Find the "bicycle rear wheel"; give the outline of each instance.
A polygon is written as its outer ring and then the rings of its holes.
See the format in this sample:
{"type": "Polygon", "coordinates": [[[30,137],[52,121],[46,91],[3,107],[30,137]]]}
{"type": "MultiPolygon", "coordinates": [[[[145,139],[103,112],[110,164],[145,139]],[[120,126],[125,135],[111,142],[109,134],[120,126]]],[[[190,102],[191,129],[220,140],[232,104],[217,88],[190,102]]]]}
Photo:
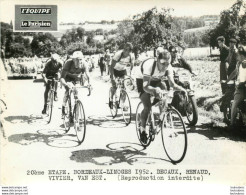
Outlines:
{"type": "Polygon", "coordinates": [[[120,96],[120,107],[122,112],[123,118],[127,126],[128,125],[131,123],[131,106],[130,99],[126,91],[124,90],[122,90],[120,96]]]}
{"type": "Polygon", "coordinates": [[[81,101],[77,100],[77,102],[74,109],[74,128],[76,132],[77,138],[80,145],[84,140],[86,132],[86,122],[84,110],[83,105],[81,101]]]}
{"type": "MultiPolygon", "coordinates": [[[[112,108],[110,108],[110,111],[113,118],[115,118],[117,116],[118,108],[116,95],[114,93],[112,101],[112,108]]],[[[112,94],[112,86],[109,91],[109,101],[110,101],[112,94]]],[[[116,91],[115,92],[116,94],[116,91]]]]}
{"type": "Polygon", "coordinates": [[[54,95],[53,91],[50,90],[48,94],[47,109],[46,108],[47,112],[47,118],[48,116],[47,120],[47,124],[49,124],[51,121],[52,115],[53,105],[54,95]]]}
{"type": "Polygon", "coordinates": [[[141,139],[141,114],[143,110],[144,107],[143,106],[142,102],[140,102],[137,107],[136,114],[136,122],[135,120],[136,128],[137,136],[142,146],[146,148],[147,147],[149,146],[152,140],[152,134],[150,133],[152,130],[151,118],[150,115],[148,116],[146,124],[147,140],[147,141],[145,144],[141,139]]]}
{"type": "Polygon", "coordinates": [[[173,163],[177,163],[181,162],[184,158],[187,150],[187,132],[185,126],[185,125],[180,114],[176,109],[171,108],[167,110],[167,111],[163,118],[161,131],[163,147],[168,157],[173,163]]]}
{"type": "Polygon", "coordinates": [[[72,119],[71,112],[72,114],[71,107],[71,99],[70,94],[66,103],[65,110],[65,111],[62,117],[63,117],[63,124],[66,132],[68,132],[70,130],[71,122],[71,117],[72,119]]]}

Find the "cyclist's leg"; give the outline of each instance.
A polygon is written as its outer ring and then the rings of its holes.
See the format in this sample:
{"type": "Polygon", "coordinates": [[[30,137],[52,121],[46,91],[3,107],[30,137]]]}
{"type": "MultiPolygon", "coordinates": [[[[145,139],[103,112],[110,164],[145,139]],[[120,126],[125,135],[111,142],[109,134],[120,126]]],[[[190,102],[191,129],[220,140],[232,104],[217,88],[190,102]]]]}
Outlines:
{"type": "Polygon", "coordinates": [[[66,114],[65,113],[65,107],[68,100],[69,93],[69,89],[66,85],[65,89],[64,98],[63,97],[62,111],[62,115],[66,114]]]}
{"type": "MultiPolygon", "coordinates": [[[[123,79],[124,79],[127,74],[127,71],[125,70],[121,71],[120,71],[119,75],[121,75],[119,77],[123,79]]],[[[121,101],[125,102],[126,97],[125,94],[125,92],[121,98],[121,101]]],[[[124,84],[123,82],[123,86],[124,88],[124,84]]]]}
{"type": "Polygon", "coordinates": [[[58,97],[57,94],[58,82],[54,82],[54,97],[57,102],[58,97]]]}
{"type": "Polygon", "coordinates": [[[48,94],[50,89],[50,85],[49,80],[45,87],[44,98],[44,106],[42,112],[42,114],[45,114],[46,112],[47,104],[48,94]]]}
{"type": "Polygon", "coordinates": [[[143,104],[144,108],[141,113],[141,131],[145,131],[147,118],[149,113],[150,113],[151,107],[150,94],[149,94],[145,92],[141,94],[140,97],[141,100],[143,104]]]}
{"type": "Polygon", "coordinates": [[[237,112],[237,109],[240,103],[243,101],[244,97],[244,91],[243,91],[244,89],[237,88],[235,92],[234,99],[232,106],[231,113],[231,124],[232,126],[235,125],[235,121],[237,112]]]}
{"type": "MultiPolygon", "coordinates": [[[[114,79],[112,80],[111,81],[112,86],[111,89],[111,94],[110,101],[114,100],[113,99],[114,94],[115,96],[116,88],[116,83],[114,79]]],[[[118,73],[119,72],[114,69],[113,72],[115,78],[119,77],[118,76],[117,72],[118,73]]]]}
{"type": "MultiPolygon", "coordinates": [[[[166,83],[161,81],[160,82],[156,84],[156,86],[161,88],[163,90],[167,90],[168,89],[166,83]]],[[[159,105],[160,115],[159,119],[162,120],[164,112],[163,113],[163,108],[164,108],[160,103],[159,105]]]]}

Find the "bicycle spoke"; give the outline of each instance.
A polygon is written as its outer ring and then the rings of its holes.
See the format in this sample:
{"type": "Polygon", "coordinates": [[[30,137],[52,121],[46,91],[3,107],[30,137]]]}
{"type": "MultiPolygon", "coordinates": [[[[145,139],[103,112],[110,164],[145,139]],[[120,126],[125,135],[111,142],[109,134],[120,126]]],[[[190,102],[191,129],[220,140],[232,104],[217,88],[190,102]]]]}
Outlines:
{"type": "Polygon", "coordinates": [[[82,103],[78,100],[75,108],[74,121],[74,126],[78,140],[78,141],[80,144],[84,141],[86,129],[86,123],[84,111],[82,103]]]}
{"type": "Polygon", "coordinates": [[[123,90],[121,93],[120,98],[120,107],[122,111],[123,118],[127,126],[128,125],[129,125],[131,121],[131,108],[130,99],[126,91],[123,90]]]}
{"type": "Polygon", "coordinates": [[[178,111],[174,109],[170,109],[165,116],[162,126],[162,138],[163,146],[168,157],[171,161],[177,163],[182,161],[185,155],[187,147],[187,135],[185,126],[181,116],[178,112],[178,111]]]}

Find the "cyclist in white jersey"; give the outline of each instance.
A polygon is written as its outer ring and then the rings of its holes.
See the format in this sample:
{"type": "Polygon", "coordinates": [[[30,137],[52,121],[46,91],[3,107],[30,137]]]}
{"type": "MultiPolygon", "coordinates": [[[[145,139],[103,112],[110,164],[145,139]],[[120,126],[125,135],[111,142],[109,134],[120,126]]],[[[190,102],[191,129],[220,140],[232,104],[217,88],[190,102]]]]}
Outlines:
{"type": "Polygon", "coordinates": [[[114,79],[114,77],[117,78],[117,77],[124,78],[127,73],[126,68],[129,64],[130,68],[131,66],[130,71],[132,71],[135,59],[134,54],[130,51],[132,51],[133,47],[131,43],[126,43],[123,50],[117,51],[112,60],[112,62],[110,72],[110,76],[112,85],[112,89],[111,94],[112,94],[109,101],[109,107],[112,108],[113,104],[112,105],[112,100],[116,90],[116,83],[114,79]]]}
{"type": "Polygon", "coordinates": [[[174,80],[173,75],[174,77],[173,70],[171,64],[171,54],[166,50],[162,50],[158,55],[156,61],[154,58],[150,58],[142,62],[141,67],[142,76],[137,78],[137,86],[141,101],[142,101],[144,108],[141,114],[141,132],[140,136],[142,141],[145,143],[147,142],[146,123],[147,118],[151,108],[151,104],[150,97],[151,94],[155,96],[157,99],[161,98],[163,90],[167,90],[167,87],[165,83],[161,81],[162,76],[166,76],[168,80],[170,86],[174,89],[184,91],[186,95],[187,94],[185,89],[175,83],[174,80]]]}

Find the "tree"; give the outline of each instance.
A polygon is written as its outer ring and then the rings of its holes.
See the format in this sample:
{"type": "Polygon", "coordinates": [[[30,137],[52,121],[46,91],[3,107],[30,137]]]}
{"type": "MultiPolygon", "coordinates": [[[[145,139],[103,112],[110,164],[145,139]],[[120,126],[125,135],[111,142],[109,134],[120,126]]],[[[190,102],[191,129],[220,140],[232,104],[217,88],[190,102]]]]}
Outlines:
{"type": "Polygon", "coordinates": [[[237,2],[233,4],[231,8],[223,11],[220,15],[220,21],[218,25],[208,33],[210,38],[210,46],[215,47],[217,47],[217,42],[216,40],[218,36],[224,36],[226,40],[226,44],[229,44],[229,39],[233,37],[234,38],[240,38],[240,40],[245,41],[246,41],[246,29],[245,25],[246,21],[246,5],[244,1],[245,0],[237,0],[237,2]],[[240,15],[241,11],[244,14],[240,15]]]}
{"type": "Polygon", "coordinates": [[[93,31],[89,31],[91,32],[88,32],[86,42],[89,46],[95,46],[95,42],[94,38],[95,34],[93,31]]]}
{"type": "Polygon", "coordinates": [[[81,27],[79,27],[78,26],[77,31],[78,36],[82,41],[85,34],[85,29],[81,27]]]}
{"type": "Polygon", "coordinates": [[[58,49],[61,50],[60,45],[57,40],[52,34],[48,33],[39,33],[34,36],[32,41],[31,44],[32,53],[38,56],[46,56],[46,57],[50,56],[50,54],[58,51],[58,49]]]}

